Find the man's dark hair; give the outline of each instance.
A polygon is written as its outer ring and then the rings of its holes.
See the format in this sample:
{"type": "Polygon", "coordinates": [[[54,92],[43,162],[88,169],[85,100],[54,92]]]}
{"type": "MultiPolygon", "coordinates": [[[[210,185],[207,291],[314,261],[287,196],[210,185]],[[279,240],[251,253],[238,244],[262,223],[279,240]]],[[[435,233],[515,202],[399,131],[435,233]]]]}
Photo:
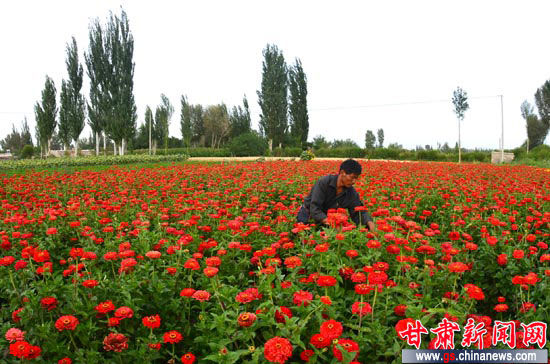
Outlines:
{"type": "Polygon", "coordinates": [[[340,170],[344,170],[347,174],[356,173],[354,174],[360,175],[362,172],[362,168],[360,164],[356,161],[352,159],[346,159],[340,166],[340,170]]]}

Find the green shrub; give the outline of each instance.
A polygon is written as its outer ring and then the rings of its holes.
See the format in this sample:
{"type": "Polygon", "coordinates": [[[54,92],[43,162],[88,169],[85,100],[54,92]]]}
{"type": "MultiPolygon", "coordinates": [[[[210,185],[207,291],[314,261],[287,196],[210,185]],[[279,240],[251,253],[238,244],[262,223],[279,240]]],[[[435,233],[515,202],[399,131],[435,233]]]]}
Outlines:
{"type": "Polygon", "coordinates": [[[305,161],[312,160],[316,157],[315,156],[312,150],[308,149],[303,151],[300,156],[300,160],[305,161]]]}
{"type": "Polygon", "coordinates": [[[184,161],[188,159],[188,156],[183,154],[161,156],[157,155],[153,156],[145,155],[104,156],[70,157],[55,157],[43,159],[21,160],[0,161],[0,171],[5,170],[14,170],[36,168],[67,167],[93,166],[106,165],[118,165],[138,163],[151,163],[171,161],[184,161]]]}
{"type": "Polygon", "coordinates": [[[231,155],[239,157],[244,156],[264,156],[268,147],[267,143],[265,139],[254,133],[244,133],[234,138],[230,143],[228,148],[231,155]]]}
{"type": "Polygon", "coordinates": [[[329,157],[338,158],[363,158],[365,155],[365,150],[361,148],[347,147],[341,148],[322,148],[314,151],[317,157],[324,157],[331,158],[329,157]]]}
{"type": "Polygon", "coordinates": [[[274,148],[271,154],[274,157],[299,157],[302,153],[302,149],[298,147],[286,147],[282,148],[274,148]]]}
{"type": "Polygon", "coordinates": [[[24,146],[21,151],[20,154],[21,159],[27,159],[32,158],[32,157],[34,153],[34,149],[32,145],[27,144],[27,145],[24,146]]]}

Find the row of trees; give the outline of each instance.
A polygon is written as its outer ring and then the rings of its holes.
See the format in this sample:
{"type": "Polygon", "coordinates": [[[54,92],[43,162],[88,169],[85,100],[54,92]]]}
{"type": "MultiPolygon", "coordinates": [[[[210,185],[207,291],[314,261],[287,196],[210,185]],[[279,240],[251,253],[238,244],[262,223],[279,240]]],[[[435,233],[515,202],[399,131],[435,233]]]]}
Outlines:
{"type": "Polygon", "coordinates": [[[78,149],[78,140],[85,125],[86,113],[91,128],[96,140],[96,154],[99,154],[99,142],[101,133],[111,139],[120,154],[124,153],[126,142],[133,137],[135,131],[136,109],[133,93],[133,82],[134,66],[133,57],[134,42],[126,14],[123,10],[120,16],[110,15],[107,25],[103,27],[97,18],[90,27],[88,52],[84,54],[87,71],[90,82],[89,102],[86,102],[81,92],[83,81],[83,68],[79,61],[77,44],[74,36],[66,49],[66,63],[68,78],[61,81],[60,108],[57,107],[57,91],[53,80],[47,76],[41,99],[35,106],[36,128],[36,136],[42,155],[49,153],[53,136],[57,126],[57,135],[66,149],[73,140],[76,154],[78,149]],[[57,116],[59,110],[59,123],[57,116]]]}
{"type": "Polygon", "coordinates": [[[550,127],[550,80],[547,80],[542,86],[538,88],[535,94],[535,103],[538,111],[538,115],[534,113],[534,108],[528,101],[524,101],[521,106],[521,113],[526,123],[527,135],[526,147],[527,151],[543,144],[548,134],[550,127]]]}
{"type": "Polygon", "coordinates": [[[286,146],[306,146],[309,130],[309,118],[307,108],[307,79],[300,60],[296,58],[294,66],[288,67],[283,56],[283,52],[279,50],[277,46],[268,44],[263,52],[264,60],[263,59],[261,89],[257,91],[258,100],[261,110],[259,126],[261,134],[268,139],[270,151],[274,145],[281,147],[286,146]]]}
{"type": "MultiPolygon", "coordinates": [[[[376,137],[372,131],[371,130],[367,130],[365,137],[365,148],[368,149],[374,149],[376,146],[376,137]]],[[[378,129],[377,133],[378,139],[378,146],[379,148],[383,147],[384,141],[384,133],[383,129],[378,129]]]]}

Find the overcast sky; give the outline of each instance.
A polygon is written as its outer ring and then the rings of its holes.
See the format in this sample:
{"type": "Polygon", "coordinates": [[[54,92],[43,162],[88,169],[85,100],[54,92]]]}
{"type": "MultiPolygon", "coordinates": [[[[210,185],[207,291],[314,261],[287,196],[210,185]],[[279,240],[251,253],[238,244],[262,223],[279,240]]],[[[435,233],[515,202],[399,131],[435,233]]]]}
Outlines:
{"type": "MultiPolygon", "coordinates": [[[[88,45],[89,22],[97,17],[105,25],[110,10],[119,15],[121,5],[127,13],[135,42],[135,68],[134,91],[138,112],[138,125],[143,123],[145,107],[159,105],[161,93],[167,94],[176,110],[170,124],[170,135],[180,137],[180,96],[185,93],[191,103],[239,105],[246,93],[251,108],[253,128],[257,129],[260,111],[256,92],[261,84],[262,51],[268,43],[275,44],[282,50],[288,64],[293,64],[296,57],[300,58],[308,79],[309,140],[320,134],[329,140],[351,138],[363,147],[366,130],[384,129],[386,144],[396,142],[408,148],[447,142],[453,147],[458,138],[458,127],[451,100],[453,90],[459,85],[468,93],[470,108],[466,113],[462,126],[462,145],[466,148],[498,148],[501,131],[501,107],[499,95],[504,95],[504,148],[515,148],[526,140],[525,122],[521,119],[520,106],[525,99],[534,105],[534,93],[550,76],[550,48],[548,42],[549,1],[289,1],[106,1],[29,1],[1,1],[0,11],[0,138],[4,138],[26,115],[34,137],[34,104],[40,99],[46,75],[52,77],[59,93],[62,78],[67,78],[65,63],[65,48],[72,35],[76,38],[82,64],[88,45]]],[[[85,75],[84,91],[87,96],[89,86],[85,75]]],[[[89,136],[90,130],[87,126],[82,136],[89,136]]]]}

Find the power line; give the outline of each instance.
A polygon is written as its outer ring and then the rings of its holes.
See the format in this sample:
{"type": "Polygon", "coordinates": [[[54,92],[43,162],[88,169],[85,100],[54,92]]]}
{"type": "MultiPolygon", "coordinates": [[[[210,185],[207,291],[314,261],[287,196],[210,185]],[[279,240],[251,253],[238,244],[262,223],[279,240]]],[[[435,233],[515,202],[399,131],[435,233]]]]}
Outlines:
{"type": "MultiPolygon", "coordinates": [[[[414,105],[421,104],[444,103],[450,103],[452,102],[449,98],[444,100],[431,100],[417,101],[398,103],[374,104],[370,105],[352,106],[347,107],[343,106],[335,107],[321,108],[311,109],[308,111],[322,111],[343,110],[347,110],[367,108],[388,107],[397,106],[414,105]]],[[[500,97],[500,95],[493,95],[489,96],[484,96],[470,97],[467,99],[474,99],[495,98],[500,97]]]]}

